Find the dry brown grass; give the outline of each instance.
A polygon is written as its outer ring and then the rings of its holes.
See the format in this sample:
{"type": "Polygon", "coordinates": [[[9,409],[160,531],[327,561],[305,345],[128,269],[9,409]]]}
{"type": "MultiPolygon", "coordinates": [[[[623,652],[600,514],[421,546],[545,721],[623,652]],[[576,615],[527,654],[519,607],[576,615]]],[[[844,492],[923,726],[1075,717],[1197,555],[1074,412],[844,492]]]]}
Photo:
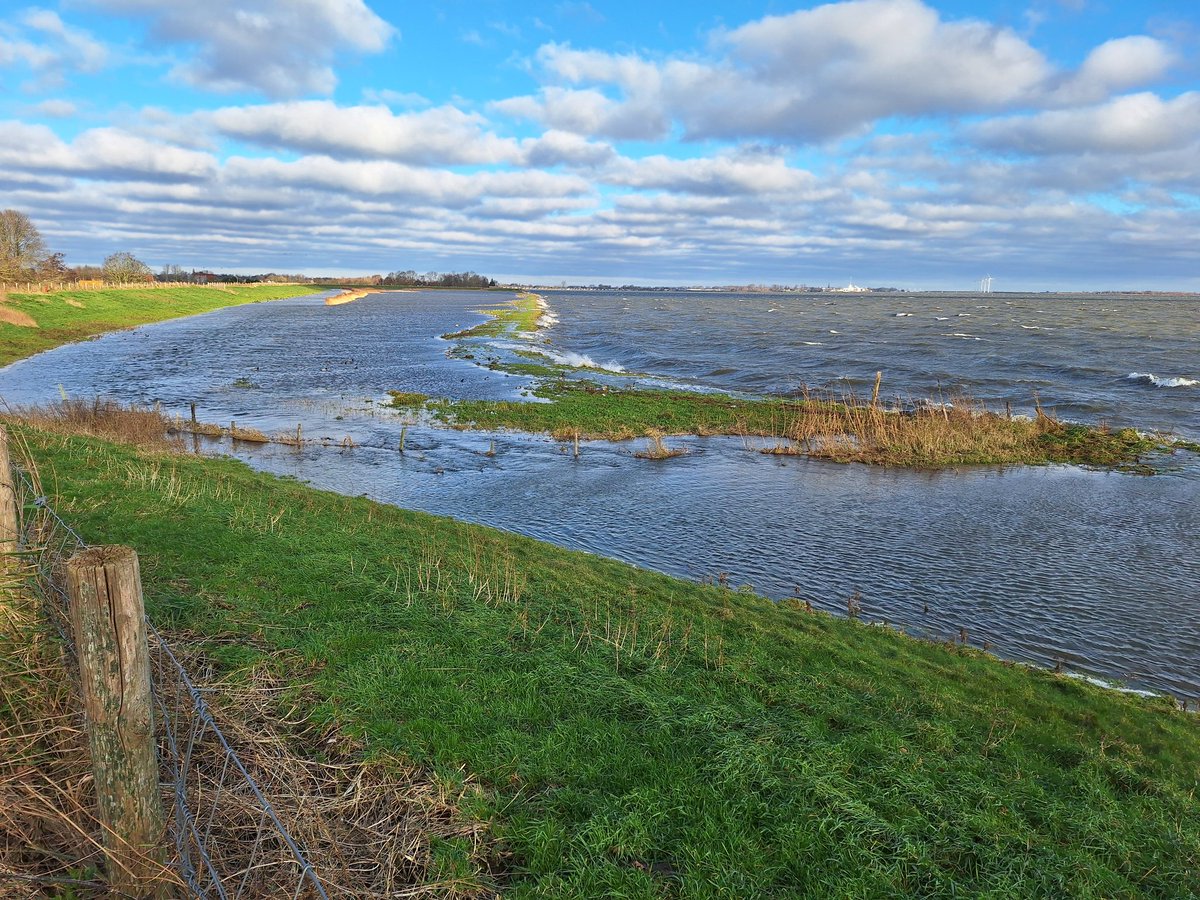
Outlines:
{"type": "Polygon", "coordinates": [[[76,891],[91,889],[97,897],[104,888],[94,874],[103,862],[87,746],[78,699],[59,646],[40,616],[36,601],[12,578],[0,588],[0,895],[17,898],[53,896],[73,885],[76,891]]]}
{"type": "Polygon", "coordinates": [[[651,460],[664,460],[688,454],[688,450],[684,447],[668,447],[664,441],[665,433],[655,430],[648,430],[646,434],[647,444],[644,449],[633,454],[637,458],[651,460]]]}
{"type": "MultiPolygon", "coordinates": [[[[492,897],[487,826],[459,816],[456,803],[473,784],[448,787],[398,758],[378,754],[367,760],[359,743],[309,717],[321,700],[306,683],[315,674],[296,658],[262,653],[258,665],[222,677],[213,666],[196,635],[178,633],[164,637],[206,700],[213,718],[333,897],[492,897]],[[469,850],[470,872],[440,875],[431,846],[443,838],[469,850]]],[[[74,671],[34,589],[35,554],[27,549],[20,565],[0,572],[0,897],[22,899],[40,897],[108,898],[102,824],[98,821],[86,735],[74,671]]],[[[186,792],[227,890],[245,882],[244,897],[311,896],[296,889],[299,871],[285,845],[269,836],[261,842],[262,808],[246,782],[231,776],[222,745],[208,729],[193,746],[186,792]]],[[[160,645],[152,639],[151,654],[159,695],[170,710],[191,710],[191,699],[160,645]]],[[[168,896],[184,896],[183,882],[174,872],[173,843],[165,837],[168,864],[161,877],[168,896]]],[[[174,797],[169,765],[163,762],[162,801],[169,811],[174,797]]]]}
{"type": "Polygon", "coordinates": [[[43,407],[21,407],[9,411],[7,416],[55,433],[94,436],[149,449],[171,452],[183,451],[184,447],[170,420],[158,410],[134,404],[126,405],[114,400],[96,398],[90,401],[73,399],[62,400],[43,407]]]}
{"type": "Polygon", "coordinates": [[[20,327],[35,328],[39,327],[38,323],[29,315],[23,311],[12,307],[8,305],[4,302],[7,298],[0,294],[0,321],[9,324],[20,327]]]}
{"type": "Polygon", "coordinates": [[[763,452],[786,454],[800,453],[841,461],[858,461],[882,465],[944,464],[956,462],[1033,459],[1044,453],[1039,443],[1042,436],[1063,427],[1058,420],[1042,412],[1033,420],[1013,419],[987,410],[982,404],[960,396],[943,403],[914,406],[897,402],[889,407],[876,402],[865,402],[849,396],[836,402],[826,400],[807,403],[781,422],[780,441],[763,452]]]}
{"type": "Polygon", "coordinates": [[[230,427],[226,433],[234,440],[250,443],[270,443],[272,439],[260,430],[248,427],[238,426],[235,422],[231,422],[230,427]]]}
{"type": "MultiPolygon", "coordinates": [[[[380,754],[364,760],[362,745],[332,728],[313,722],[308,716],[320,701],[304,683],[305,674],[297,661],[275,655],[249,670],[222,678],[198,649],[197,636],[176,633],[168,639],[175,653],[204,693],[216,721],[313,866],[331,896],[372,897],[470,897],[488,895],[485,857],[487,849],[486,825],[462,821],[455,808],[463,787],[452,791],[398,758],[380,754]],[[435,877],[430,843],[439,837],[469,842],[480,877],[438,882],[435,877]]],[[[248,789],[230,788],[228,778],[212,843],[220,849],[223,871],[242,872],[254,863],[252,842],[262,810],[248,789]]],[[[253,872],[249,896],[290,896],[295,886],[296,867],[285,865],[253,872]]],[[[199,742],[200,759],[193,789],[202,796],[211,796],[224,758],[212,738],[199,742]]]]}

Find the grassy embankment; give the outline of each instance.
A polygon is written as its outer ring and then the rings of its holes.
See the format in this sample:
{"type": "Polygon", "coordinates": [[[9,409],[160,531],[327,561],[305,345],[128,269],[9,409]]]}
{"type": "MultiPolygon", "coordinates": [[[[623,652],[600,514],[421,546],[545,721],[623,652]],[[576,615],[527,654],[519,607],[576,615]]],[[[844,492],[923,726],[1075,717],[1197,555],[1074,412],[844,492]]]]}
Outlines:
{"type": "Polygon", "coordinates": [[[498,884],[507,896],[1183,896],[1193,891],[1200,858],[1200,724],[1168,701],[1147,701],[999,661],[967,648],[919,642],[883,629],[720,588],[689,583],[498,531],[314,490],[255,472],[235,461],[148,454],[92,438],[62,437],[22,427],[65,515],[93,542],[128,542],[141,553],[149,611],[159,625],[192,630],[222,667],[260,664],[267,652],[302,661],[318,698],[311,715],[360,737],[370,752],[394,753],[426,768],[458,798],[460,815],[488,822],[490,851],[482,858],[454,838],[435,840],[433,877],[498,884]]]}
{"type": "MultiPolygon", "coordinates": [[[[811,395],[800,398],[752,397],[662,389],[619,388],[566,377],[573,369],[540,361],[500,364],[506,370],[540,378],[532,393],[550,403],[511,401],[455,401],[400,391],[391,391],[393,408],[422,410],[457,428],[504,429],[548,433],[560,440],[585,439],[626,440],[643,436],[651,438],[650,451],[640,454],[655,459],[669,454],[660,442],[663,435],[733,435],[768,439],[761,452],[898,466],[934,467],[964,464],[1043,464],[1056,462],[1103,466],[1134,466],[1149,454],[1179,450],[1200,451],[1200,446],[1141,435],[1133,429],[1118,430],[1067,423],[1040,409],[1034,420],[998,413],[966,398],[955,398],[952,404],[910,408],[878,398],[869,399],[811,395]]],[[[479,325],[444,337],[458,341],[536,331],[541,310],[536,295],[524,294],[508,305],[482,310],[490,318],[479,325]]],[[[452,352],[461,358],[475,359],[471,345],[462,343],[452,352]]],[[[521,355],[536,361],[540,355],[533,349],[521,355]]]]}
{"type": "Polygon", "coordinates": [[[0,296],[0,366],[63,344],[81,340],[106,332],[214,310],[224,307],[313,293],[323,289],[310,285],[257,284],[156,288],[118,288],[0,296]]]}

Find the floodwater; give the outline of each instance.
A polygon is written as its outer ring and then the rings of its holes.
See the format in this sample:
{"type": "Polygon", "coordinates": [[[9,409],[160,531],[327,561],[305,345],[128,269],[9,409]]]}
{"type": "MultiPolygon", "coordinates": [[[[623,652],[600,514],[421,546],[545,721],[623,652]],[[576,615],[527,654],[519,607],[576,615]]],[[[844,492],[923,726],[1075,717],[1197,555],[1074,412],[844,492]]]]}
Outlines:
{"type": "MultiPolygon", "coordinates": [[[[1151,478],[1068,466],[914,472],[762,455],[738,438],[688,439],[689,455],[659,462],[633,459],[629,444],[585,442],[579,460],[546,436],[470,434],[408,422],[382,406],[388,388],[463,398],[519,397],[530,381],[446,355],[452,345],[437,336],[483,320],[474,310],[503,296],[432,292],[376,295],[334,308],[313,297],[233,308],[63,347],[0,370],[0,395],[13,404],[99,394],[185,413],[194,400],[201,419],[283,432],[303,423],[305,437],[328,438],[330,446],[211,445],[264,470],[295,476],[326,488],[507,529],[690,578],[719,578],[779,598],[798,595],[829,611],[844,612],[849,595],[860,592],[864,617],[933,636],[967,635],[1002,655],[1182,696],[1200,696],[1200,461],[1181,454],[1151,478]],[[396,452],[400,431],[407,423],[406,454],[396,452]],[[340,451],[344,435],[360,446],[340,451]]],[[[717,389],[791,391],[805,384],[868,386],[882,369],[886,393],[940,399],[961,387],[983,401],[1032,408],[1031,389],[1064,417],[1160,429],[1200,438],[1199,308],[1195,299],[904,295],[840,298],[787,295],[552,293],[538,333],[469,348],[480,362],[532,347],[561,360],[653,374],[655,381],[717,389]]]]}

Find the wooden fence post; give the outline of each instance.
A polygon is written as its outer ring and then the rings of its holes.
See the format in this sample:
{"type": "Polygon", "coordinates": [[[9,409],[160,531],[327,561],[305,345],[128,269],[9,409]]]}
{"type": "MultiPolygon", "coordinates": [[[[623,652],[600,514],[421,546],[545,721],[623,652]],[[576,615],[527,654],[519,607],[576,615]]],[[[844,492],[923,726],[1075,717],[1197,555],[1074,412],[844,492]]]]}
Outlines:
{"type": "Polygon", "coordinates": [[[16,487],[15,478],[12,472],[7,430],[0,424],[0,574],[16,568],[16,553],[20,527],[16,497],[16,487]]]}
{"type": "Polygon", "coordinates": [[[159,896],[163,889],[164,823],[154,739],[149,657],[137,552],[128,547],[102,546],[85,549],[67,561],[67,582],[97,799],[109,863],[109,884],[115,892],[137,897],[159,896]]]}

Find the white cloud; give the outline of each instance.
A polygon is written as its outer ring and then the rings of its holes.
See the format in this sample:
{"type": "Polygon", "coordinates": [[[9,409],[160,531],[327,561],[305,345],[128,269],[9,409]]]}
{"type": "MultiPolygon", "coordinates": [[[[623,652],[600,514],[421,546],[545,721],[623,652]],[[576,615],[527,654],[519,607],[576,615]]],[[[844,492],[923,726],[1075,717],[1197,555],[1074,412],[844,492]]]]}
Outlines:
{"type": "Polygon", "coordinates": [[[1166,101],[1152,93],[1139,93],[1120,97],[1105,103],[1077,109],[1053,110],[1030,116],[1005,118],[983,123],[973,130],[980,143],[996,149],[1032,154],[1146,154],[1180,149],[1200,141],[1200,92],[1188,92],[1166,101]]]}
{"type": "Polygon", "coordinates": [[[492,104],[492,108],[503,114],[535,120],[553,129],[573,132],[582,135],[593,135],[622,140],[652,140],[666,137],[671,122],[658,97],[636,97],[621,101],[611,99],[598,90],[589,89],[577,90],[553,86],[543,89],[537,97],[527,96],[505,99],[492,104]]]}
{"type": "Polygon", "coordinates": [[[14,18],[12,23],[0,30],[0,67],[20,65],[29,66],[39,77],[34,89],[43,89],[57,86],[63,82],[63,73],[70,71],[92,73],[101,70],[110,60],[107,47],[84,30],[67,26],[55,12],[39,8],[30,8],[14,18]]]}
{"type": "Polygon", "coordinates": [[[101,128],[85,131],[69,144],[61,140],[48,127],[17,122],[0,122],[0,164],[24,171],[82,175],[90,178],[148,180],[194,180],[208,178],[216,172],[216,161],[211,155],[155,142],[116,128],[101,128]]]}
{"type": "Polygon", "coordinates": [[[1150,83],[1162,77],[1176,61],[1175,53],[1164,42],[1145,36],[1131,36],[1108,41],[1092,50],[1079,69],[1052,95],[1060,104],[1091,103],[1106,99],[1113,94],[1150,83]]]}
{"type": "Polygon", "coordinates": [[[536,167],[552,167],[560,164],[585,167],[599,165],[608,161],[615,156],[615,150],[607,143],[590,141],[577,134],[563,131],[551,130],[537,138],[522,141],[523,161],[525,165],[536,167]]]}
{"type": "Polygon", "coordinates": [[[603,178],[608,183],[649,190],[658,190],[714,196],[745,195],[760,197],[776,194],[785,194],[791,203],[807,199],[819,186],[819,181],[811,172],[789,167],[783,159],[770,155],[729,153],[707,158],[676,159],[658,155],[635,160],[622,159],[604,172],[603,178]]]}
{"type": "Polygon", "coordinates": [[[69,118],[75,115],[78,110],[76,105],[69,101],[61,99],[48,99],[38,104],[35,108],[41,115],[52,118],[69,118]]]}
{"type": "Polygon", "coordinates": [[[591,185],[582,178],[536,171],[505,171],[464,174],[438,169],[419,168],[389,161],[343,161],[324,156],[307,156],[294,161],[272,159],[235,157],[226,161],[223,176],[231,182],[289,186],[370,196],[402,198],[452,207],[459,207],[486,197],[526,197],[555,198],[578,196],[591,192],[591,185]]]}
{"type": "Polygon", "coordinates": [[[515,141],[485,131],[483,118],[449,106],[398,115],[384,106],[339,106],[330,101],[294,101],[285,103],[223,108],[198,117],[209,120],[220,133],[266,146],[326,154],[334,156],[389,159],[422,164],[472,164],[514,161],[520,155],[515,141]]]}
{"type": "Polygon", "coordinates": [[[359,0],[211,0],[202,4],[191,0],[89,0],[94,5],[112,12],[143,17],[149,21],[152,42],[197,48],[195,57],[175,67],[173,75],[196,87],[222,92],[253,90],[278,98],[331,93],[337,82],[331,63],[343,52],[377,53],[383,50],[397,31],[359,0]]]}
{"type": "Polygon", "coordinates": [[[1095,49],[1076,73],[1063,73],[1015,31],[976,19],[947,20],[920,0],[845,0],[783,15],[769,16],[711,37],[709,55],[656,60],[632,53],[616,54],[549,43],[536,56],[546,83],[538,93],[493,103],[501,113],[537,120],[552,128],[617,139],[662,139],[677,125],[692,140],[760,138],[790,142],[816,142],[863,132],[881,118],[968,115],[1096,101],[1162,77],[1174,58],[1168,46],[1144,35],[1112,40],[1095,49]]]}

